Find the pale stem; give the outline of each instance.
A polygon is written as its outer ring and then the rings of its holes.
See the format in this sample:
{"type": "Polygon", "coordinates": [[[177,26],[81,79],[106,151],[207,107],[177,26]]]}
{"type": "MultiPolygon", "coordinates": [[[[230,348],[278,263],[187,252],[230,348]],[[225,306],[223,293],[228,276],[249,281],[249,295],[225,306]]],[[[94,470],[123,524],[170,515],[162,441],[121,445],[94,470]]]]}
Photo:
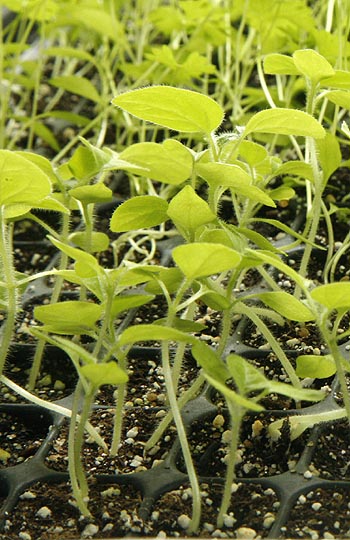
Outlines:
{"type": "Polygon", "coordinates": [[[15,275],[12,246],[12,236],[11,227],[7,224],[5,216],[5,209],[2,205],[0,208],[0,224],[1,228],[0,235],[0,260],[2,260],[2,271],[4,276],[6,299],[6,319],[2,327],[0,354],[0,375],[2,374],[11,344],[15,326],[19,296],[15,275]]]}
{"type": "MultiPolygon", "coordinates": [[[[88,488],[85,476],[82,467],[80,455],[82,445],[77,436],[77,431],[76,427],[78,412],[80,405],[82,386],[81,382],[79,379],[75,392],[73,402],[71,420],[69,428],[68,443],[68,468],[73,494],[77,503],[78,508],[82,515],[88,517],[91,515],[86,503],[85,499],[88,493],[88,488]]],[[[86,397],[85,395],[84,404],[83,419],[86,414],[86,397]]],[[[79,426],[81,423],[83,418],[80,418],[79,426]]]]}
{"type": "Polygon", "coordinates": [[[232,485],[235,477],[235,467],[237,459],[237,452],[239,441],[240,428],[243,415],[243,412],[241,408],[236,406],[231,402],[227,401],[228,408],[230,412],[231,424],[231,437],[226,471],[224,489],[223,495],[217,519],[217,527],[222,528],[224,521],[224,517],[228,510],[230,504],[231,498],[232,485]]]}
{"type": "MultiPolygon", "coordinates": [[[[158,442],[160,438],[171,423],[173,419],[173,415],[171,409],[162,419],[148,440],[145,445],[145,451],[146,451],[154,447],[158,442]]],[[[206,380],[204,376],[201,372],[192,385],[178,398],[178,406],[180,410],[192,399],[197,395],[206,380]]]]}
{"type": "Polygon", "coordinates": [[[293,367],[282,348],[265,324],[256,314],[254,310],[248,306],[240,302],[238,306],[237,304],[234,309],[235,312],[244,314],[253,322],[264,337],[269,345],[270,345],[271,349],[276,355],[278,359],[281,363],[289,378],[293,386],[297,388],[301,388],[301,384],[299,379],[297,376],[293,367]]]}
{"type": "Polygon", "coordinates": [[[163,373],[168,397],[179,439],[187,472],[192,490],[192,499],[193,501],[192,516],[191,522],[188,528],[188,532],[193,532],[197,530],[200,524],[201,508],[201,495],[198,480],[192,459],[191,453],[188,442],[185,428],[183,423],[179,406],[176,395],[175,389],[173,383],[171,369],[169,359],[169,343],[165,341],[162,344],[162,361],[163,373]]]}

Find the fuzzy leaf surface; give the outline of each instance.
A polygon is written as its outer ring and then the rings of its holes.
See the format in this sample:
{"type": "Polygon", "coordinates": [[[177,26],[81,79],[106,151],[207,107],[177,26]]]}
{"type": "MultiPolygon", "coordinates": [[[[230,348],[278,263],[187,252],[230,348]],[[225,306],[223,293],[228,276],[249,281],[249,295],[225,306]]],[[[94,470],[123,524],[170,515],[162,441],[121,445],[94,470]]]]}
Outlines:
{"type": "Polygon", "coordinates": [[[190,151],[178,141],[169,139],[160,144],[151,142],[138,143],[130,146],[121,153],[119,157],[144,169],[144,172],[135,170],[135,174],[141,174],[154,180],[168,184],[179,185],[191,176],[193,165],[193,157],[190,151]]]}
{"type": "Polygon", "coordinates": [[[317,84],[321,80],[335,75],[335,71],[329,62],[324,57],[314,50],[310,49],[302,49],[294,52],[293,54],[293,58],[296,68],[307,78],[311,80],[313,84],[317,84]]]}
{"type": "Polygon", "coordinates": [[[187,278],[192,280],[203,277],[230,270],[238,265],[241,259],[240,254],[236,251],[223,245],[219,245],[201,242],[202,243],[191,243],[178,246],[172,251],[173,259],[187,278]]]}
{"type": "Polygon", "coordinates": [[[82,367],[80,369],[81,374],[85,377],[92,383],[94,387],[98,388],[103,385],[114,385],[125,384],[128,380],[128,375],[115,361],[111,361],[107,363],[93,364],[89,364],[82,367]]]}
{"type": "Polygon", "coordinates": [[[110,228],[112,232],[123,232],[143,228],[153,227],[162,223],[167,220],[167,215],[168,203],[160,197],[148,195],[144,195],[140,196],[136,196],[122,203],[113,213],[110,223],[110,228]]]}
{"type": "Polygon", "coordinates": [[[170,201],[167,214],[185,238],[190,238],[200,226],[213,221],[217,217],[210,209],[208,204],[200,197],[199,197],[191,186],[187,185],[170,201]]]}
{"type": "Polygon", "coordinates": [[[296,374],[301,378],[328,378],[336,373],[336,368],[334,360],[332,355],[326,355],[322,356],[318,355],[299,355],[296,360],[296,374]]]}
{"type": "Polygon", "coordinates": [[[257,297],[261,300],[268,306],[279,313],[284,317],[290,320],[301,322],[305,322],[316,319],[311,311],[300,301],[294,297],[294,296],[283,291],[273,291],[258,294],[257,297]]]}
{"type": "Polygon", "coordinates": [[[350,308],[350,282],[336,282],[318,286],[310,292],[312,298],[318,302],[323,305],[329,310],[341,310],[350,308]]]}
{"type": "Polygon", "coordinates": [[[309,136],[316,139],[324,137],[326,133],[323,127],[314,117],[303,111],[294,109],[280,108],[275,108],[257,112],[248,122],[244,131],[245,136],[251,133],[267,133],[280,135],[309,136]]]}
{"type": "Polygon", "coordinates": [[[209,133],[217,129],[223,120],[224,112],[222,108],[214,100],[207,96],[194,91],[168,86],[151,86],[130,91],[119,95],[112,100],[113,104],[141,119],[171,129],[182,132],[196,132],[209,133]]]}

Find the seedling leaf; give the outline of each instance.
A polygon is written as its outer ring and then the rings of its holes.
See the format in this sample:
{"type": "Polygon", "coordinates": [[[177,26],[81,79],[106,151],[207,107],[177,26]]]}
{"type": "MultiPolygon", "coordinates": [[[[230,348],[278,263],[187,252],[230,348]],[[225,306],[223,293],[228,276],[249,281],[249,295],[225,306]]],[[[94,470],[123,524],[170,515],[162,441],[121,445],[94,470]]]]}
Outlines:
{"type": "Polygon", "coordinates": [[[34,314],[35,318],[45,325],[52,332],[72,334],[79,334],[94,328],[95,324],[100,318],[102,313],[102,309],[100,305],[89,302],[81,301],[68,301],[52,304],[37,306],[34,310],[34,314]]]}
{"type": "Polygon", "coordinates": [[[147,121],[181,132],[196,132],[209,133],[217,129],[223,120],[224,112],[222,108],[214,100],[207,96],[193,91],[167,86],[151,86],[126,92],[116,97],[112,100],[113,104],[141,119],[147,121]]]}
{"type": "Polygon", "coordinates": [[[275,108],[257,112],[248,122],[244,131],[244,137],[251,133],[268,133],[280,135],[309,136],[315,138],[323,138],[326,133],[321,124],[314,118],[306,112],[294,109],[280,108],[275,108]]]}
{"type": "Polygon", "coordinates": [[[107,363],[93,364],[89,364],[84,366],[80,368],[80,373],[85,377],[92,383],[94,387],[98,388],[103,385],[114,385],[125,384],[128,380],[128,375],[115,361],[111,361],[107,363]]]}
{"type": "Polygon", "coordinates": [[[89,237],[87,235],[85,232],[77,232],[73,233],[69,236],[69,240],[83,250],[91,253],[100,252],[108,249],[109,243],[109,238],[105,233],[93,231],[89,237]]]}
{"type": "Polygon", "coordinates": [[[283,291],[275,291],[271,292],[267,292],[258,294],[257,297],[261,300],[268,306],[279,313],[284,317],[290,320],[301,322],[311,321],[315,319],[315,317],[311,311],[300,301],[294,297],[294,296],[283,291]]]}
{"type": "Polygon", "coordinates": [[[192,354],[197,362],[204,370],[205,374],[223,383],[223,384],[230,378],[230,374],[225,364],[218,354],[210,347],[205,343],[201,341],[196,341],[192,348],[192,354]]]}
{"type": "Polygon", "coordinates": [[[238,166],[224,163],[205,163],[196,165],[196,171],[210,186],[215,188],[222,187],[230,188],[235,191],[238,195],[252,199],[260,203],[268,206],[275,207],[274,201],[265,193],[257,187],[251,184],[251,177],[242,169],[238,166]]]}
{"type": "Polygon", "coordinates": [[[329,62],[321,55],[317,52],[311,49],[301,49],[303,50],[298,50],[293,53],[293,57],[294,63],[297,69],[307,78],[311,80],[313,84],[317,84],[321,80],[335,75],[335,71],[329,62]]]}
{"type": "Polygon", "coordinates": [[[80,201],[85,205],[93,203],[98,203],[107,202],[111,201],[113,193],[110,189],[103,184],[99,182],[98,184],[82,186],[77,187],[70,190],[69,193],[71,196],[80,201]]]}
{"type": "Polygon", "coordinates": [[[208,243],[189,243],[191,244],[182,245],[175,247],[172,254],[175,262],[187,278],[192,280],[229,270],[235,267],[239,264],[241,257],[238,252],[223,245],[219,245],[208,243]]]}
{"type": "Polygon", "coordinates": [[[130,163],[134,163],[139,167],[144,169],[144,171],[135,169],[135,173],[167,184],[179,185],[191,176],[193,165],[193,157],[190,151],[178,141],[169,139],[160,144],[150,142],[138,143],[130,146],[119,155],[120,159],[124,159],[130,163]]]}
{"type": "Polygon", "coordinates": [[[11,217],[25,213],[32,207],[34,207],[51,193],[51,184],[49,176],[38,166],[32,160],[24,158],[22,153],[13,152],[6,150],[0,150],[0,161],[1,165],[0,172],[0,205],[7,207],[17,205],[14,209],[11,217]]]}
{"type": "Polygon", "coordinates": [[[188,185],[186,186],[170,201],[167,213],[181,233],[185,238],[190,239],[199,227],[216,219],[215,214],[210,209],[207,203],[202,198],[197,195],[192,187],[188,185]]]}
{"type": "Polygon", "coordinates": [[[313,299],[323,305],[329,310],[341,310],[350,308],[350,282],[336,282],[318,286],[312,290],[310,294],[313,299]]]}
{"type": "Polygon", "coordinates": [[[112,232],[123,232],[143,228],[152,227],[163,223],[167,218],[168,203],[163,199],[157,196],[145,195],[143,196],[136,196],[126,201],[115,210],[110,221],[110,228],[112,232]]]}
{"type": "Polygon", "coordinates": [[[120,313],[126,310],[141,306],[149,302],[154,299],[154,295],[148,294],[149,295],[141,294],[132,294],[127,295],[120,295],[115,298],[112,303],[111,312],[111,317],[116,317],[120,313]]]}
{"type": "Polygon", "coordinates": [[[119,341],[120,346],[134,343],[140,341],[161,341],[165,340],[170,341],[177,341],[191,343],[195,343],[196,339],[188,334],[179,330],[165,326],[154,324],[146,325],[148,324],[139,324],[139,325],[128,327],[121,335],[119,341]]]}
{"type": "Polygon", "coordinates": [[[322,356],[318,355],[300,355],[296,360],[296,374],[301,378],[327,378],[335,374],[337,370],[332,355],[326,355],[322,356]]]}
{"type": "Polygon", "coordinates": [[[282,54],[277,53],[273,53],[266,56],[263,63],[264,69],[265,74],[296,75],[300,75],[300,72],[297,68],[294,62],[292,57],[282,54]]]}
{"type": "Polygon", "coordinates": [[[63,76],[58,76],[50,79],[49,83],[56,87],[61,88],[67,91],[78,95],[86,98],[96,103],[102,103],[102,98],[98,93],[95,87],[87,78],[74,75],[67,75],[63,76]]]}

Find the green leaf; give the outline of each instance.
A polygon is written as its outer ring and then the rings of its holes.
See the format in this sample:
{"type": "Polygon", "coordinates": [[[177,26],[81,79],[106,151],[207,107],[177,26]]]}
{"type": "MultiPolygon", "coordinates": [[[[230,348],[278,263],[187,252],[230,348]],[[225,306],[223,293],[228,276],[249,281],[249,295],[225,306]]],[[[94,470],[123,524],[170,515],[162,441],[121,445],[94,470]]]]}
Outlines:
{"type": "Polygon", "coordinates": [[[240,394],[246,395],[256,390],[262,390],[266,388],[268,381],[262,372],[251,364],[244,358],[236,354],[229,354],[226,360],[228,371],[236,384],[240,394]]]}
{"type": "Polygon", "coordinates": [[[297,388],[289,384],[284,383],[275,381],[269,381],[267,388],[270,393],[275,393],[279,394],[284,395],[291,398],[296,401],[308,401],[315,402],[320,401],[325,398],[326,393],[322,390],[304,389],[297,388]]]}
{"type": "Polygon", "coordinates": [[[261,264],[267,264],[280,270],[288,276],[293,280],[303,289],[305,285],[303,277],[299,275],[296,271],[286,264],[276,255],[272,253],[260,250],[254,250],[246,249],[245,256],[250,257],[254,260],[261,261],[261,264]]]}
{"type": "Polygon", "coordinates": [[[251,133],[269,133],[281,135],[307,136],[315,138],[323,138],[326,133],[323,127],[317,120],[307,113],[296,109],[277,108],[257,112],[248,122],[244,131],[244,137],[251,133]]]}
{"type": "Polygon", "coordinates": [[[80,48],[68,47],[63,46],[57,47],[48,47],[43,50],[43,54],[50,56],[56,57],[61,56],[69,58],[77,58],[86,62],[90,62],[96,65],[97,63],[95,57],[84,50],[80,48]]]}
{"type": "Polygon", "coordinates": [[[101,252],[108,249],[109,245],[109,238],[105,233],[92,231],[91,236],[87,236],[86,232],[77,232],[73,233],[69,236],[69,240],[83,250],[89,253],[101,252]]]}
{"type": "Polygon", "coordinates": [[[64,243],[60,241],[49,235],[48,236],[49,240],[60,250],[67,255],[76,261],[75,270],[80,277],[93,277],[101,273],[102,269],[99,265],[97,259],[92,255],[80,249],[75,248],[64,243]]]}
{"type": "Polygon", "coordinates": [[[335,71],[329,62],[321,55],[317,52],[311,49],[301,49],[303,50],[298,50],[293,53],[293,58],[296,68],[307,78],[311,80],[313,84],[317,84],[321,80],[335,75],[335,71]]]}
{"type": "Polygon", "coordinates": [[[67,75],[61,76],[54,77],[49,80],[49,83],[54,86],[72,93],[88,99],[98,104],[102,103],[102,99],[95,87],[87,78],[76,75],[67,75]]]}
{"type": "Polygon", "coordinates": [[[153,300],[155,295],[147,294],[149,295],[143,294],[128,294],[126,295],[120,295],[114,298],[112,303],[111,312],[111,317],[115,318],[119,314],[124,311],[132,309],[143,305],[153,300]]]}
{"type": "Polygon", "coordinates": [[[230,378],[230,374],[228,370],[226,365],[220,356],[210,347],[206,343],[197,340],[192,347],[192,354],[195,359],[200,367],[204,370],[205,374],[223,383],[230,378]]]}
{"type": "Polygon", "coordinates": [[[242,169],[236,165],[234,165],[223,163],[204,163],[196,165],[196,172],[211,186],[215,188],[221,187],[230,188],[236,192],[237,194],[268,206],[275,207],[274,201],[262,190],[255,186],[251,185],[251,177],[242,169]]]}
{"type": "Polygon", "coordinates": [[[145,289],[147,292],[158,295],[164,292],[159,282],[161,282],[165,287],[170,294],[176,292],[181,284],[183,280],[183,275],[179,268],[171,268],[162,268],[157,276],[156,275],[157,279],[153,279],[146,284],[145,289]]]}
{"type": "Polygon", "coordinates": [[[70,196],[80,201],[85,205],[93,203],[100,203],[112,201],[113,191],[107,187],[102,183],[98,183],[96,184],[83,186],[79,186],[70,190],[69,191],[70,196]]]}
{"type": "Polygon", "coordinates": [[[294,175],[299,177],[303,179],[307,179],[314,183],[314,176],[313,171],[311,165],[302,161],[295,160],[293,161],[289,161],[284,163],[275,170],[274,169],[273,175],[274,177],[284,175],[294,175]]]}
{"type": "Polygon", "coordinates": [[[283,291],[275,291],[271,292],[266,292],[255,295],[268,306],[279,313],[284,317],[290,320],[301,322],[311,321],[315,319],[314,315],[301,301],[297,300],[294,296],[283,291]]]}
{"type": "Polygon", "coordinates": [[[155,324],[141,324],[129,327],[120,335],[119,344],[122,345],[132,344],[141,341],[161,341],[165,340],[170,341],[177,341],[191,343],[195,343],[197,339],[188,334],[177,329],[155,324]]]}
{"type": "Polygon", "coordinates": [[[84,366],[80,368],[80,373],[85,377],[92,383],[94,387],[98,388],[103,385],[114,385],[125,384],[128,380],[128,375],[115,361],[111,361],[107,363],[93,364],[89,364],[84,366]]]}
{"type": "Polygon", "coordinates": [[[335,91],[330,91],[325,94],[325,96],[328,100],[337,105],[345,109],[350,110],[350,93],[349,91],[341,90],[333,90],[335,91]]]}
{"type": "Polygon", "coordinates": [[[241,260],[241,256],[238,252],[223,245],[217,245],[209,243],[192,243],[178,246],[172,252],[174,260],[186,277],[191,280],[230,270],[237,266],[241,260]]]}
{"type": "Polygon", "coordinates": [[[168,217],[172,220],[182,235],[187,239],[192,239],[196,231],[199,227],[216,219],[215,214],[210,209],[207,203],[200,197],[199,197],[191,186],[187,185],[170,201],[167,213],[168,217]]]}
{"type": "Polygon", "coordinates": [[[268,193],[270,197],[274,200],[280,201],[281,200],[289,200],[295,196],[295,192],[294,189],[290,188],[289,186],[281,185],[279,187],[269,191],[268,193]]]}
{"type": "Polygon", "coordinates": [[[317,355],[300,355],[296,360],[296,373],[298,377],[303,378],[317,378],[321,379],[330,377],[336,373],[336,368],[334,360],[332,356],[328,354],[323,356],[317,355]]]}
{"type": "Polygon", "coordinates": [[[206,95],[193,91],[167,86],[153,86],[134,90],[121,94],[113,99],[112,103],[139,118],[162,126],[171,129],[182,132],[196,132],[209,133],[217,129],[223,120],[224,112],[220,105],[206,95]]]}
{"type": "MultiPolygon", "coordinates": [[[[202,331],[207,328],[206,325],[190,320],[177,317],[172,318],[172,327],[183,332],[190,333],[198,333],[202,331]]],[[[156,320],[154,324],[160,325],[167,326],[167,318],[161,318],[156,320]]]]}
{"type": "Polygon", "coordinates": [[[283,231],[287,234],[300,240],[305,243],[307,243],[319,249],[325,249],[321,247],[323,246],[319,246],[316,244],[311,242],[306,238],[292,229],[292,228],[282,222],[278,220],[270,219],[266,218],[253,218],[249,221],[253,221],[265,223],[273,226],[283,231]]]}
{"type": "Polygon", "coordinates": [[[57,182],[57,178],[51,162],[45,157],[35,153],[26,151],[16,151],[16,155],[18,155],[33,163],[42,170],[43,173],[47,175],[50,180],[52,185],[53,185],[57,182]]]}
{"type": "Polygon", "coordinates": [[[70,213],[69,209],[62,204],[56,197],[57,193],[54,193],[53,196],[48,196],[44,199],[39,202],[35,203],[35,208],[40,209],[52,211],[66,213],[64,214],[68,214],[70,213]]]}
{"type": "MultiPolygon", "coordinates": [[[[323,172],[323,180],[325,184],[330,177],[338,168],[341,164],[342,158],[340,147],[337,137],[331,133],[327,133],[325,138],[317,140],[316,144],[318,152],[318,159],[322,168],[323,172]]],[[[350,100],[349,101],[349,110],[350,108],[350,100]]],[[[350,98],[350,92],[348,97],[350,98]]]]}
{"type": "Polygon", "coordinates": [[[168,203],[163,199],[157,196],[145,195],[141,196],[136,196],[122,203],[113,213],[110,223],[110,228],[112,232],[123,232],[156,226],[167,220],[167,215],[168,203]]]}
{"type": "Polygon", "coordinates": [[[312,299],[323,305],[329,310],[341,310],[350,308],[350,282],[336,282],[318,286],[310,292],[312,299]]]}
{"type": "Polygon", "coordinates": [[[1,165],[0,172],[0,205],[7,208],[12,206],[11,218],[25,213],[51,193],[51,184],[49,176],[38,166],[32,160],[24,158],[22,153],[13,152],[6,150],[0,150],[0,161],[1,165]]]}
{"type": "Polygon", "coordinates": [[[349,71],[341,70],[335,70],[335,74],[332,76],[322,80],[322,86],[341,89],[350,89],[350,73],[349,71]]]}
{"type": "Polygon", "coordinates": [[[206,292],[200,296],[200,300],[206,305],[212,309],[219,311],[230,309],[233,303],[224,295],[217,292],[206,292]]]}
{"type": "Polygon", "coordinates": [[[188,149],[178,141],[169,139],[160,144],[150,142],[138,143],[130,146],[120,154],[120,158],[143,168],[146,172],[135,170],[135,174],[143,175],[154,180],[168,184],[177,185],[182,183],[191,176],[193,165],[193,157],[189,149],[188,149]]]}
{"type": "Polygon", "coordinates": [[[265,74],[269,74],[292,75],[300,75],[300,72],[297,68],[294,62],[292,57],[282,54],[277,53],[273,53],[267,55],[264,59],[263,65],[265,74]]]}
{"type": "Polygon", "coordinates": [[[265,147],[252,141],[247,140],[243,140],[239,146],[239,154],[242,159],[252,167],[256,167],[260,165],[264,161],[268,158],[268,153],[265,147]]]}
{"type": "Polygon", "coordinates": [[[80,32],[83,25],[88,29],[98,33],[101,39],[109,38],[113,42],[119,43],[124,38],[123,31],[124,24],[116,17],[112,17],[109,9],[103,9],[99,3],[96,8],[88,6],[90,4],[93,6],[97,2],[86,2],[76,5],[70,2],[68,10],[66,5],[60,2],[59,4],[62,4],[60,18],[56,22],[62,27],[74,24],[78,26],[80,32]]]}
{"type": "Polygon", "coordinates": [[[242,396],[215,378],[208,375],[206,375],[208,382],[215,388],[224,396],[226,400],[230,402],[234,405],[238,405],[241,409],[252,410],[258,412],[264,411],[264,408],[256,403],[252,399],[248,399],[242,396]]]}
{"type": "Polygon", "coordinates": [[[102,312],[101,306],[90,302],[80,301],[66,301],[53,304],[35,306],[34,313],[35,318],[45,325],[44,329],[49,332],[68,334],[81,334],[94,328],[97,321],[100,319],[102,312]]]}
{"type": "Polygon", "coordinates": [[[84,146],[79,146],[72,155],[67,164],[73,176],[79,180],[87,182],[91,178],[101,171],[103,167],[109,160],[109,155],[105,153],[102,150],[92,147],[92,145],[88,147],[84,146]]]}

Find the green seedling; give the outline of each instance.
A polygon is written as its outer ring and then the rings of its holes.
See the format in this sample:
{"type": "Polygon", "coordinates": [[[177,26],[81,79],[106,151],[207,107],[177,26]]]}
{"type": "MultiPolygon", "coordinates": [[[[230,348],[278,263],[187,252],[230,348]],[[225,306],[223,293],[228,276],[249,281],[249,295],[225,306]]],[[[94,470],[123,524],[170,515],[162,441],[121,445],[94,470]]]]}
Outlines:
{"type": "Polygon", "coordinates": [[[238,448],[240,429],[243,418],[247,411],[262,411],[263,407],[258,402],[271,393],[281,394],[297,399],[302,399],[310,401],[318,401],[324,398],[325,393],[321,391],[294,388],[289,384],[268,380],[263,373],[242,357],[234,354],[229,355],[224,361],[220,356],[203,342],[197,342],[192,348],[192,352],[199,365],[203,368],[204,374],[209,383],[225,398],[231,421],[231,436],[229,452],[229,457],[222,500],[217,519],[217,527],[223,527],[224,517],[228,510],[231,498],[231,487],[234,481],[236,458],[238,448]],[[231,380],[234,385],[234,390],[231,384],[226,383],[231,380]]]}
{"type": "Polygon", "coordinates": [[[52,196],[53,187],[51,175],[41,168],[41,159],[33,155],[1,150],[0,155],[1,166],[0,175],[0,223],[1,229],[0,240],[1,276],[0,283],[0,305],[5,314],[5,321],[2,331],[0,361],[0,375],[2,373],[14,333],[16,318],[18,314],[21,290],[29,283],[29,278],[16,272],[13,255],[13,230],[15,221],[29,215],[31,208],[38,208],[57,211],[65,213],[69,211],[52,196]]]}

